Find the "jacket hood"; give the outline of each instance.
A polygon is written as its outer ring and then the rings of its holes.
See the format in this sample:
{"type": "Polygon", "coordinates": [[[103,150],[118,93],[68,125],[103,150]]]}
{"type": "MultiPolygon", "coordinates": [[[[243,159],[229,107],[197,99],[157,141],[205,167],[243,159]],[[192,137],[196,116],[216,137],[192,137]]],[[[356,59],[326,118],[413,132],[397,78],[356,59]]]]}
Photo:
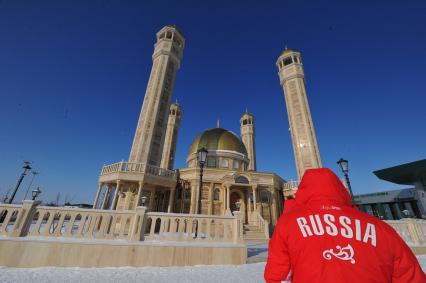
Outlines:
{"type": "Polygon", "coordinates": [[[337,176],[329,168],[322,168],[318,169],[310,169],[306,170],[299,185],[296,195],[296,199],[295,200],[297,204],[306,205],[317,203],[324,204],[334,204],[339,205],[352,206],[352,200],[347,190],[337,176]]]}

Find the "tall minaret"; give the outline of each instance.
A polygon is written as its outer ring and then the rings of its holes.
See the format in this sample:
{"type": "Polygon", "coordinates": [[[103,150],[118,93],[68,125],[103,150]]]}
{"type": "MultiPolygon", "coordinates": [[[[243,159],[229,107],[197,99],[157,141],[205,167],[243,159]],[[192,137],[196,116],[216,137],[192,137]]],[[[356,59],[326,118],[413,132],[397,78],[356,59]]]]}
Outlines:
{"type": "Polygon", "coordinates": [[[240,120],[240,129],[242,141],[246,148],[249,160],[248,170],[256,171],[257,170],[256,166],[256,162],[255,139],[255,129],[254,124],[255,120],[254,116],[250,113],[246,111],[243,115],[240,120]]]}
{"type": "Polygon", "coordinates": [[[320,156],[315,133],[306,93],[305,86],[304,72],[300,53],[286,48],[279,57],[276,63],[279,70],[279,74],[280,82],[283,88],[288,115],[297,171],[299,179],[301,179],[306,169],[322,167],[320,156]]]}
{"type": "Polygon", "coordinates": [[[157,41],[154,46],[153,63],[147,87],[130,154],[129,162],[144,163],[159,166],[161,161],[164,142],[166,133],[166,129],[170,106],[171,99],[176,73],[180,66],[180,61],[182,58],[185,41],[182,35],[175,26],[165,26],[156,35],[157,41]]]}
{"type": "Polygon", "coordinates": [[[178,133],[182,116],[182,110],[178,102],[171,104],[169,114],[168,121],[163,150],[160,168],[173,169],[175,159],[175,155],[177,142],[178,133]]]}

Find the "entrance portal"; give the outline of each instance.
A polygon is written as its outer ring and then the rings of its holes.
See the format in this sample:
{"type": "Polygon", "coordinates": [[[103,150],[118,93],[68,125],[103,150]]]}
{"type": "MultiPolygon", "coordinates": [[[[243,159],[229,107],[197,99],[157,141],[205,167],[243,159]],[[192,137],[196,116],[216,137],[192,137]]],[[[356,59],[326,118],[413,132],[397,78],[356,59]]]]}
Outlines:
{"type": "Polygon", "coordinates": [[[241,200],[241,198],[239,193],[235,192],[233,192],[230,196],[230,206],[231,212],[237,211],[238,210],[236,204],[239,200],[240,202],[240,206],[241,204],[240,198],[241,200]]]}

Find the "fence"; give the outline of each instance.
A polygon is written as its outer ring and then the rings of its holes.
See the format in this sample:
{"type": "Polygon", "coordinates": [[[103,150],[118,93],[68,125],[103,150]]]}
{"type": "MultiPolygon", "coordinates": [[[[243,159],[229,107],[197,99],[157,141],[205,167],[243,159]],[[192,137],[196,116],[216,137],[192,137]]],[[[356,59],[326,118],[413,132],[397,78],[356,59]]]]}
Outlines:
{"type": "Polygon", "coordinates": [[[101,171],[101,175],[105,175],[113,173],[143,173],[154,176],[159,176],[175,180],[176,178],[176,173],[175,171],[162,168],[153,165],[141,163],[134,163],[123,161],[120,162],[103,166],[101,171]]]}
{"type": "Polygon", "coordinates": [[[122,211],[38,206],[38,202],[30,201],[24,201],[23,205],[0,204],[0,235],[15,237],[25,237],[32,236],[89,239],[101,239],[110,240],[115,239],[131,241],[140,241],[159,240],[164,241],[207,242],[211,241],[237,243],[242,242],[241,220],[237,217],[231,216],[219,216],[184,214],[174,214],[155,212],[146,212],[146,207],[138,207],[132,211],[122,211]]]}

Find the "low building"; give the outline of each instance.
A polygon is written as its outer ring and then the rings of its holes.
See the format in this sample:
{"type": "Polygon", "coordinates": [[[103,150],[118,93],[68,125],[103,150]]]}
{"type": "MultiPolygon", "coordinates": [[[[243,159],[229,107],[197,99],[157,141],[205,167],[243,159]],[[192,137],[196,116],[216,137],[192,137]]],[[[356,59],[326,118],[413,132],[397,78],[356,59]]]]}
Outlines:
{"type": "Polygon", "coordinates": [[[354,196],[355,201],[361,210],[365,212],[385,220],[397,220],[406,217],[405,213],[402,211],[408,211],[410,217],[420,218],[424,218],[425,214],[425,208],[423,204],[426,197],[425,193],[414,188],[408,188],[406,189],[394,190],[390,191],[378,192],[354,196]]]}

